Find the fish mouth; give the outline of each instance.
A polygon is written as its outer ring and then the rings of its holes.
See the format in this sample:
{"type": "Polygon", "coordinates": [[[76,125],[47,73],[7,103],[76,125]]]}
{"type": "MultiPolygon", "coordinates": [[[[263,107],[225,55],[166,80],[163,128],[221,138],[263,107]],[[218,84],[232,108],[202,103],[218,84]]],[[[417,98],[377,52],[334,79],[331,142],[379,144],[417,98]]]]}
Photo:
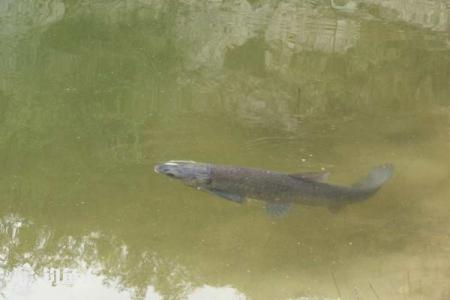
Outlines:
{"type": "Polygon", "coordinates": [[[179,166],[185,164],[192,164],[196,163],[195,161],[187,160],[171,160],[164,163],[159,164],[155,165],[154,170],[157,173],[161,174],[165,174],[169,176],[172,175],[173,177],[174,175],[175,174],[171,174],[169,175],[169,172],[168,171],[173,167],[179,166]]]}
{"type": "Polygon", "coordinates": [[[176,177],[174,173],[173,172],[174,167],[178,166],[178,164],[174,162],[170,161],[162,164],[158,164],[154,166],[154,172],[158,173],[159,174],[163,174],[169,177],[174,178],[176,177]]]}
{"type": "Polygon", "coordinates": [[[160,170],[160,166],[162,165],[158,164],[154,166],[154,172],[157,173],[161,173],[160,170]]]}
{"type": "Polygon", "coordinates": [[[179,160],[172,160],[167,162],[157,164],[154,166],[154,170],[156,173],[166,175],[167,177],[180,180],[187,184],[197,184],[210,182],[210,175],[209,168],[206,164],[197,163],[193,161],[179,160]]]}
{"type": "MultiPolygon", "coordinates": [[[[169,167],[166,163],[164,164],[159,164],[155,165],[154,169],[154,173],[155,172],[159,174],[163,174],[167,175],[169,174],[169,170],[170,166],[169,167]]],[[[172,173],[171,175],[173,175],[172,173]]]]}

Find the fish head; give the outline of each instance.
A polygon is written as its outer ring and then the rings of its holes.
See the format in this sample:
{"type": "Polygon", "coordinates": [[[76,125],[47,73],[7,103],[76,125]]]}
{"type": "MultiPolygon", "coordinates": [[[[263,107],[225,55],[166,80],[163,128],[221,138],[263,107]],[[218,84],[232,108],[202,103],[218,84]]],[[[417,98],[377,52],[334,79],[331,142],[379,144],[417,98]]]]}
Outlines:
{"type": "Polygon", "coordinates": [[[172,160],[164,163],[158,164],[153,168],[156,173],[163,174],[171,178],[177,179],[181,181],[190,186],[199,187],[207,185],[211,182],[210,173],[210,168],[208,164],[195,162],[195,161],[172,160]]]}

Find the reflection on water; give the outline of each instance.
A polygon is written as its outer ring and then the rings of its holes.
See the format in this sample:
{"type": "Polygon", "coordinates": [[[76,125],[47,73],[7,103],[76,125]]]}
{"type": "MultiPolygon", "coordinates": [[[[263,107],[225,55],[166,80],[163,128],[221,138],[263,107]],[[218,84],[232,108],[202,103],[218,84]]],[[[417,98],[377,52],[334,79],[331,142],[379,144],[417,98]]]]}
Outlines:
{"type": "MultiPolygon", "coordinates": [[[[7,299],[78,299],[130,299],[131,295],[126,291],[118,291],[104,285],[101,278],[89,273],[85,274],[81,274],[69,269],[45,269],[45,276],[36,276],[29,265],[25,265],[14,270],[14,272],[8,277],[8,281],[5,287],[3,287],[3,296],[7,299]],[[76,295],[72,292],[76,289],[76,295]]],[[[152,294],[148,299],[158,299],[157,293],[151,292],[152,294]]]]}
{"type": "MultiPolygon", "coordinates": [[[[119,288],[113,283],[109,282],[105,285],[106,277],[96,275],[89,271],[84,270],[62,269],[45,268],[43,276],[37,276],[29,265],[25,265],[17,268],[8,276],[6,285],[2,287],[2,296],[6,299],[65,299],[69,300],[74,299],[105,299],[118,300],[136,298],[133,290],[125,290],[119,288]]],[[[231,287],[220,287],[204,286],[196,288],[185,297],[188,299],[205,299],[242,300],[247,298],[231,287]]],[[[154,300],[165,299],[151,286],[149,286],[142,299],[147,300],[154,300]]]]}
{"type": "Polygon", "coordinates": [[[165,277],[161,278],[179,287],[168,287],[171,289],[175,288],[179,297],[183,295],[189,299],[245,299],[245,296],[229,286],[221,287],[207,286],[192,287],[187,277],[179,274],[184,272],[176,264],[162,261],[158,256],[145,253],[141,253],[136,265],[130,266],[134,258],[128,252],[126,245],[118,241],[116,237],[106,236],[97,232],[80,238],[68,236],[58,239],[56,248],[48,231],[41,228],[40,233],[29,236],[28,230],[34,231],[33,225],[14,215],[4,217],[1,224],[2,242],[3,248],[1,254],[3,268],[1,273],[2,287],[2,295],[7,299],[127,299],[133,298],[144,299],[163,299],[164,295],[160,293],[151,285],[144,284],[138,289],[133,285],[129,286],[124,278],[117,278],[118,272],[126,276],[130,269],[135,272],[132,276],[141,275],[143,282],[149,284],[155,279],[156,273],[163,273],[165,277]]]}
{"type": "Polygon", "coordinates": [[[141,1],[44,1],[32,5],[26,1],[0,1],[0,190],[0,293],[8,299],[246,299],[449,299],[450,236],[449,225],[450,98],[449,3],[443,0],[415,1],[406,5],[398,0],[348,1],[141,1]],[[330,171],[334,182],[349,183],[365,174],[370,167],[387,161],[395,164],[397,172],[392,181],[371,200],[348,208],[337,214],[330,214],[327,210],[297,206],[284,220],[270,220],[257,202],[241,206],[200,193],[153,174],[153,164],[172,159],[189,159],[293,172],[324,169],[330,171]]]}

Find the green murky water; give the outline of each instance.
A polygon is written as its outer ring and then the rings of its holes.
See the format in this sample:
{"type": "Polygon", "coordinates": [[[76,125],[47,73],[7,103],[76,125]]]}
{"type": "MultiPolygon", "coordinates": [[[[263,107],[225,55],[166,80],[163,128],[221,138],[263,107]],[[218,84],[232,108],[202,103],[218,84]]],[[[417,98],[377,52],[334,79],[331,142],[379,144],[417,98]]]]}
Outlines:
{"type": "Polygon", "coordinates": [[[398,0],[338,1],[313,0],[305,1],[178,1],[136,0],[122,1],[0,0],[0,294],[6,299],[437,299],[450,299],[450,38],[450,2],[443,0],[407,2],[398,0]],[[258,201],[242,206],[194,190],[153,173],[153,164],[172,159],[186,159],[263,168],[291,172],[325,169],[332,173],[331,182],[350,183],[364,175],[372,166],[389,161],[396,166],[396,176],[374,198],[333,215],[326,209],[296,206],[285,219],[270,219],[258,201]]]}

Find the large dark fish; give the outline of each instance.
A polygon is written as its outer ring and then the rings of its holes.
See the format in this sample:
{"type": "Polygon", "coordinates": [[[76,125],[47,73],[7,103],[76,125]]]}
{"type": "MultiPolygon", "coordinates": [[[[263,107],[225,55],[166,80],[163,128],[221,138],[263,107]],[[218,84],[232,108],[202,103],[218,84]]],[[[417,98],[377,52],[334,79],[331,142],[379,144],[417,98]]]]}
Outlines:
{"type": "Polygon", "coordinates": [[[366,199],[374,194],[384,183],[390,179],[393,173],[393,165],[387,164],[373,168],[365,179],[350,186],[340,186],[323,182],[328,174],[323,172],[313,173],[303,173],[289,174],[259,169],[216,165],[191,161],[172,160],[155,166],[155,172],[167,175],[172,178],[180,180],[189,186],[212,193],[225,199],[240,203],[244,202],[246,198],[250,198],[265,201],[267,210],[271,215],[280,216],[286,214],[292,203],[297,203],[312,206],[326,206],[333,212],[345,205],[366,199]]]}

